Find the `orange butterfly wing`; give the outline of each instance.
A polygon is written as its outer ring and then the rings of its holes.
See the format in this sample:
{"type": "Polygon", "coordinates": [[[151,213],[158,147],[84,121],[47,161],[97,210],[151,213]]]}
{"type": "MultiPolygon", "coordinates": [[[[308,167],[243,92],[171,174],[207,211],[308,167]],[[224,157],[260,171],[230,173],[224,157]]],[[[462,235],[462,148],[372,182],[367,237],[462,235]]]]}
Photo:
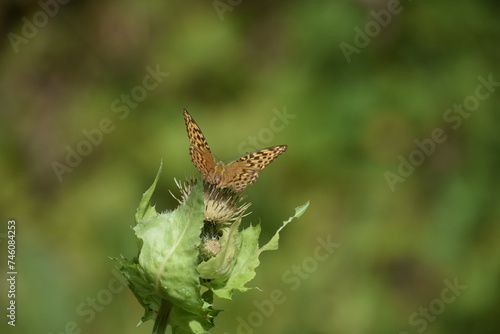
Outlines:
{"type": "Polygon", "coordinates": [[[185,108],[183,112],[187,131],[190,142],[190,146],[189,150],[192,161],[196,168],[203,174],[205,178],[209,177],[215,169],[216,164],[212,154],[209,146],[201,130],[194,120],[185,108]]]}
{"type": "Polygon", "coordinates": [[[249,185],[255,183],[258,177],[258,172],[263,169],[288,149],[287,145],[279,145],[272,147],[262,149],[244,156],[227,165],[224,172],[225,173],[224,182],[219,186],[224,187],[232,187],[236,191],[242,191],[249,185]]]}

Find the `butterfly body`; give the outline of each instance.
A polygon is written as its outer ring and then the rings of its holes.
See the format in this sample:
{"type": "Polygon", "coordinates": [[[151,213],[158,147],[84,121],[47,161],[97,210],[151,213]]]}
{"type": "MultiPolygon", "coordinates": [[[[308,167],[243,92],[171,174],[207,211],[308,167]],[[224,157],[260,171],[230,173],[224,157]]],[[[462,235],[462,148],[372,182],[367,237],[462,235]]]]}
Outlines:
{"type": "Polygon", "coordinates": [[[183,112],[190,143],[190,153],[193,163],[198,170],[203,174],[205,181],[214,184],[218,188],[232,187],[236,191],[241,191],[245,189],[247,185],[255,183],[258,177],[258,172],[269,164],[286,151],[287,145],[280,145],[267,148],[245,155],[234,161],[226,165],[221,161],[216,162],[212,154],[209,146],[199,127],[189,113],[184,108],[183,112]]]}
{"type": "Polygon", "coordinates": [[[205,178],[207,182],[218,185],[220,184],[224,184],[228,182],[225,172],[226,168],[225,164],[221,161],[219,161],[218,163],[217,161],[215,168],[208,173],[205,178]]]}

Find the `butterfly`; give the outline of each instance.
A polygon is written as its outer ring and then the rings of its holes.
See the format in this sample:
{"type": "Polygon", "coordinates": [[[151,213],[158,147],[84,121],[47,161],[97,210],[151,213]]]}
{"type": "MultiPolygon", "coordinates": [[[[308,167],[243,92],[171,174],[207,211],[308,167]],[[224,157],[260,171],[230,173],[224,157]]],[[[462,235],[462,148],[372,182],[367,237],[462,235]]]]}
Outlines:
{"type": "Polygon", "coordinates": [[[196,168],[203,174],[205,181],[215,185],[218,188],[223,188],[232,187],[236,192],[244,190],[249,185],[255,183],[258,177],[258,172],[268,165],[287,150],[287,145],[280,145],[262,149],[252,153],[243,156],[236,160],[231,162],[226,165],[221,161],[216,162],[212,154],[209,146],[200,128],[185,108],[183,112],[187,131],[190,142],[190,146],[189,150],[192,161],[196,168]]]}

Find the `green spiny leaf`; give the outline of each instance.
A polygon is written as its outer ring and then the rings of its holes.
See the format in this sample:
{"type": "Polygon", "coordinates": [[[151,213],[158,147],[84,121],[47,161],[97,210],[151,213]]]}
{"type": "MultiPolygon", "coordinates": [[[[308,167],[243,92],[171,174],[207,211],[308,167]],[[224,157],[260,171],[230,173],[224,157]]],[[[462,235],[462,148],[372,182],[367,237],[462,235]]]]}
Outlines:
{"type": "Polygon", "coordinates": [[[137,236],[143,243],[138,262],[143,269],[148,280],[152,283],[154,291],[162,297],[168,300],[178,307],[193,313],[197,314],[203,311],[203,301],[200,295],[200,286],[198,274],[196,270],[198,258],[198,245],[200,241],[199,235],[203,225],[204,209],[202,182],[192,188],[188,199],[174,211],[158,215],[141,222],[134,227],[137,236]]]}
{"type": "Polygon", "coordinates": [[[228,280],[222,284],[213,286],[213,291],[217,296],[222,298],[231,299],[234,290],[245,291],[249,289],[246,284],[256,276],[255,269],[260,265],[259,256],[263,251],[270,250],[274,250],[278,248],[279,236],[279,232],[290,222],[295,218],[300,217],[308,207],[309,202],[295,209],[295,214],[286,221],[284,221],[282,226],[278,230],[268,243],[259,249],[258,242],[261,229],[260,225],[250,226],[239,233],[240,244],[240,248],[235,265],[228,280]]]}
{"type": "Polygon", "coordinates": [[[143,195],[138,208],[137,209],[135,219],[137,224],[157,215],[158,214],[155,209],[155,207],[150,205],[151,198],[154,191],[160,175],[162,168],[162,163],[161,163],[153,184],[150,187],[143,195]]]}

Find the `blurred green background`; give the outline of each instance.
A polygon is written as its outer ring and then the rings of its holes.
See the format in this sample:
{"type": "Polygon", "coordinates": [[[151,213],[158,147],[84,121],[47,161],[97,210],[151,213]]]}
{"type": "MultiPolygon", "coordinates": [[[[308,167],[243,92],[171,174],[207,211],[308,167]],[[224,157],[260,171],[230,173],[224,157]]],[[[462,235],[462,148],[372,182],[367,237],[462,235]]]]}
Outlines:
{"type": "Polygon", "coordinates": [[[221,0],[184,3],[168,1],[72,1],[66,4],[25,1],[3,1],[0,5],[1,52],[0,57],[0,194],[2,255],[5,251],[7,219],[17,220],[17,327],[6,326],[5,314],[7,299],[2,278],[2,333],[122,333],[151,333],[152,322],[136,327],[143,312],[131,292],[117,281],[110,256],[134,256],[137,248],[131,228],[139,198],[152,182],[162,159],[165,165],[155,196],[158,210],[174,209],[177,204],[167,191],[177,194],[173,179],[196,174],[188,154],[188,142],[181,110],[186,107],[201,127],[216,157],[229,162],[248,150],[288,143],[289,150],[261,174],[257,183],[246,190],[252,213],[245,222],[262,223],[264,243],[299,204],[311,201],[309,211],[283,231],[280,250],[264,254],[253,285],[262,289],[234,295],[233,301],[216,300],[215,307],[225,309],[216,320],[215,333],[497,333],[500,327],[500,252],[500,146],[498,106],[500,101],[500,4],[496,1],[362,1],[279,2],[221,0]],[[320,251],[318,238],[337,244],[331,254],[320,251]],[[283,293],[279,303],[268,304],[275,289],[283,293]],[[71,150],[83,152],[80,160],[66,157],[71,150]],[[400,166],[404,159],[414,166],[400,166]],[[90,146],[86,134],[96,142],[90,146]]]}

